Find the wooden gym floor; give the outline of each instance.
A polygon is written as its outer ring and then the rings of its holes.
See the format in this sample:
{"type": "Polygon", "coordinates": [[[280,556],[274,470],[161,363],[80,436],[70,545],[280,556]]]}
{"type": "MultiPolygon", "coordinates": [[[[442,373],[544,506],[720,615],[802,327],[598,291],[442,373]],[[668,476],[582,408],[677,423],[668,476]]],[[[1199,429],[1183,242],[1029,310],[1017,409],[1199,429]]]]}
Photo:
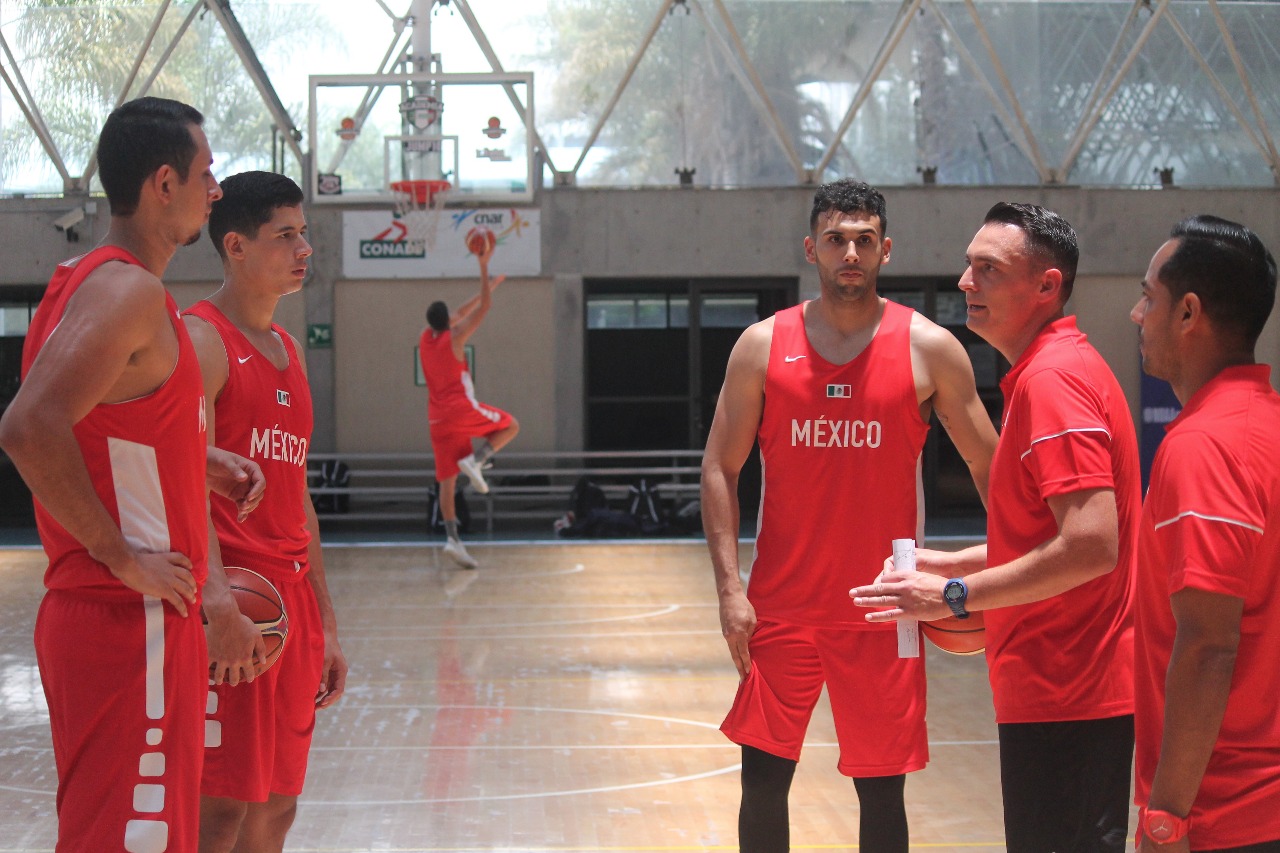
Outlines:
{"type": "MultiPolygon", "coordinates": [[[[325,560],[351,670],[346,697],[320,716],[305,793],[286,849],[300,853],[408,853],[482,851],[737,851],[738,751],[717,730],[738,682],[719,630],[712,574],[702,541],[675,542],[473,544],[481,569],[461,572],[444,563],[436,547],[327,547],[325,560]]],[[[931,764],[907,779],[913,851],[1003,851],[995,728],[983,659],[947,656],[929,648],[931,764]]],[[[0,550],[0,853],[52,851],[55,837],[55,778],[45,710],[31,639],[45,559],[39,550],[0,550]]],[[[824,696],[816,712],[790,798],[793,851],[856,851],[858,812],[852,783],[837,773],[833,726],[824,696]]]]}

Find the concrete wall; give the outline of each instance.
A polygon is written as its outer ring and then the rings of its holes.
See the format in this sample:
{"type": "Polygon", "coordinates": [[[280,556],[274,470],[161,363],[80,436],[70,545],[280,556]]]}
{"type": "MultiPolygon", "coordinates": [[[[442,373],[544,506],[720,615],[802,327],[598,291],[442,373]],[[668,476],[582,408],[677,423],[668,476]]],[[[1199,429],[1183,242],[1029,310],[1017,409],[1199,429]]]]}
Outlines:
{"type": "MultiPolygon", "coordinates": [[[[817,279],[801,251],[813,191],[803,188],[737,190],[667,189],[618,190],[566,188],[541,193],[543,275],[510,280],[499,289],[492,314],[475,338],[480,398],[512,411],[522,422],[521,450],[581,448],[583,433],[583,278],[795,277],[806,297],[816,293],[817,279]]],[[[1038,202],[1061,212],[1079,230],[1082,254],[1072,311],[1116,371],[1136,411],[1139,377],[1135,332],[1127,317],[1150,258],[1176,220],[1193,213],[1210,212],[1242,221],[1258,231],[1273,250],[1280,250],[1280,190],[1127,190],[1026,187],[969,188],[912,186],[885,188],[893,256],[882,276],[959,276],[967,245],[987,208],[998,200],[1038,202]]],[[[304,295],[282,302],[283,325],[304,341],[306,323],[332,323],[335,346],[307,352],[317,411],[316,449],[343,451],[418,451],[426,448],[425,390],[413,384],[412,355],[427,303],[438,297],[455,304],[475,293],[475,281],[348,281],[341,277],[341,207],[317,206],[307,212],[316,254],[304,295]]],[[[86,250],[106,233],[105,202],[78,244],[69,244],[51,222],[74,204],[70,199],[0,199],[0,297],[4,285],[42,285],[57,261],[86,250]]],[[[222,276],[216,253],[204,242],[179,251],[165,276],[183,305],[213,290],[222,276]]],[[[1280,320],[1272,319],[1259,346],[1259,357],[1280,369],[1280,320]]]]}

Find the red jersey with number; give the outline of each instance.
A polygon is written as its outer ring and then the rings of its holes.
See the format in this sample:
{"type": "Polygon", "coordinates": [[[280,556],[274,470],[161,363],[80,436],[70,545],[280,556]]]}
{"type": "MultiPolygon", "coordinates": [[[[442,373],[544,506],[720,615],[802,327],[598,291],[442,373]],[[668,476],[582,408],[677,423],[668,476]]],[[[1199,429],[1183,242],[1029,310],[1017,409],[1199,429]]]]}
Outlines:
{"type": "Polygon", "coordinates": [[[1026,723],[1100,719],[1133,713],[1132,570],[1141,505],[1140,469],[1135,430],[1125,396],[1109,367],[1077,327],[1073,316],[1053,321],[1035,339],[1000,383],[1005,398],[1004,421],[989,475],[988,565],[997,566],[1023,556],[1059,532],[1048,498],[1093,489],[1114,489],[1119,521],[1119,557],[1113,570],[1059,595],[1038,602],[984,611],[988,663],[998,723],[1026,723]]]}
{"type": "Polygon", "coordinates": [[[881,322],[870,343],[858,356],[842,366],[828,362],[810,345],[804,326],[804,304],[776,313],[765,381],[764,406],[759,432],[763,481],[757,542],[747,594],[759,618],[810,626],[893,631],[893,623],[869,624],[847,595],[850,588],[875,581],[895,538],[919,538],[922,528],[917,485],[920,460],[929,425],[921,418],[911,363],[910,338],[911,309],[886,301],[881,322]]]}
{"type": "Polygon", "coordinates": [[[308,382],[292,339],[284,329],[273,323],[272,330],[282,341],[289,359],[287,367],[280,369],[250,343],[243,333],[213,304],[202,300],[184,312],[209,322],[220,335],[227,356],[228,378],[215,403],[215,445],[258,463],[268,484],[262,501],[244,522],[238,521],[235,502],[216,494],[211,495],[211,512],[225,565],[241,565],[267,575],[283,572],[289,575],[306,572],[310,535],[306,525],[304,498],[306,491],[306,458],[313,427],[313,411],[308,382]]]}
{"type": "Polygon", "coordinates": [[[1270,368],[1261,364],[1224,369],[1194,395],[1172,424],[1156,455],[1142,519],[1136,591],[1136,803],[1147,804],[1163,738],[1167,675],[1177,627],[1169,598],[1180,590],[1193,589],[1243,600],[1239,645],[1225,716],[1190,814],[1192,849],[1239,847],[1280,838],[1280,715],[1276,712],[1280,689],[1280,397],[1270,385],[1270,368]]]}
{"type": "MultiPolygon", "coordinates": [[[[197,584],[202,585],[207,575],[208,523],[205,512],[206,484],[206,431],[203,383],[195,352],[172,297],[166,293],[166,307],[178,341],[178,357],[171,375],[151,393],[129,401],[96,405],[73,429],[96,493],[131,545],[150,552],[180,552],[191,560],[197,584]]],[[[38,530],[50,562],[44,581],[49,589],[85,588],[137,597],[79,543],[37,500],[35,506],[38,530]]],[[[55,333],[70,299],[87,276],[106,262],[121,262],[142,266],[138,259],[120,247],[105,246],[59,265],[30,324],[23,352],[22,374],[24,379],[46,341],[55,333]]]]}

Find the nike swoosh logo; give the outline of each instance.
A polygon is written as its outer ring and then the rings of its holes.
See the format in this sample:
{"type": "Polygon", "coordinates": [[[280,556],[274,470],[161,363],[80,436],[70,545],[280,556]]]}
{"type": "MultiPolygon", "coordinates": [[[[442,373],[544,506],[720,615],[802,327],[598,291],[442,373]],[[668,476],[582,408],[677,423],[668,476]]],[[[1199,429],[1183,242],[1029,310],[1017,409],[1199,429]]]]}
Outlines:
{"type": "Polygon", "coordinates": [[[795,356],[784,356],[784,363],[792,363],[800,359],[808,357],[805,355],[799,355],[795,356]]]}
{"type": "Polygon", "coordinates": [[[252,355],[242,358],[238,358],[238,362],[241,364],[245,363],[253,357],[252,355]]]}

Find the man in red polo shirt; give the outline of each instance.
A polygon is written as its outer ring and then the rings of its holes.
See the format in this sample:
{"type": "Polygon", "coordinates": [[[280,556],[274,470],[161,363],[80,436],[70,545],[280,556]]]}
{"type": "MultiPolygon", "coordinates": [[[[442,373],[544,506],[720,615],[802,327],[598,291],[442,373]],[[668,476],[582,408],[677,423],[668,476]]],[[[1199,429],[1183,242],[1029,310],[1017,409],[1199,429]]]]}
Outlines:
{"type": "Polygon", "coordinates": [[[1126,842],[1133,727],[1133,643],[1131,577],[1141,498],[1136,436],[1128,405],[1112,372],[1063,309],[1072,288],[1078,253],[1075,232],[1061,216],[1036,205],[1000,203],[991,209],[966,254],[968,266],[960,281],[968,305],[968,326],[999,350],[1013,366],[1001,383],[1005,399],[1003,426],[990,472],[988,543],[957,553],[918,550],[916,575],[886,571],[876,583],[851,590],[857,605],[889,609],[869,614],[867,620],[934,619],[951,613],[964,619],[970,610],[984,610],[989,668],[999,732],[1006,840],[1009,853],[1065,851],[1123,851],[1126,842]]]}
{"type": "Polygon", "coordinates": [[[1280,689],[1280,398],[1270,384],[1270,367],[1255,363],[1254,347],[1274,304],[1278,268],[1258,236],[1246,227],[1211,216],[1196,216],[1179,223],[1152,259],[1131,317],[1141,328],[1143,367],[1148,374],[1168,380],[1184,409],[1170,425],[1155,459],[1140,530],[1135,609],[1136,729],[1136,802],[1141,808],[1138,841],[1141,852],[1194,851],[1280,852],[1280,717],[1275,708],[1280,689]]]}

